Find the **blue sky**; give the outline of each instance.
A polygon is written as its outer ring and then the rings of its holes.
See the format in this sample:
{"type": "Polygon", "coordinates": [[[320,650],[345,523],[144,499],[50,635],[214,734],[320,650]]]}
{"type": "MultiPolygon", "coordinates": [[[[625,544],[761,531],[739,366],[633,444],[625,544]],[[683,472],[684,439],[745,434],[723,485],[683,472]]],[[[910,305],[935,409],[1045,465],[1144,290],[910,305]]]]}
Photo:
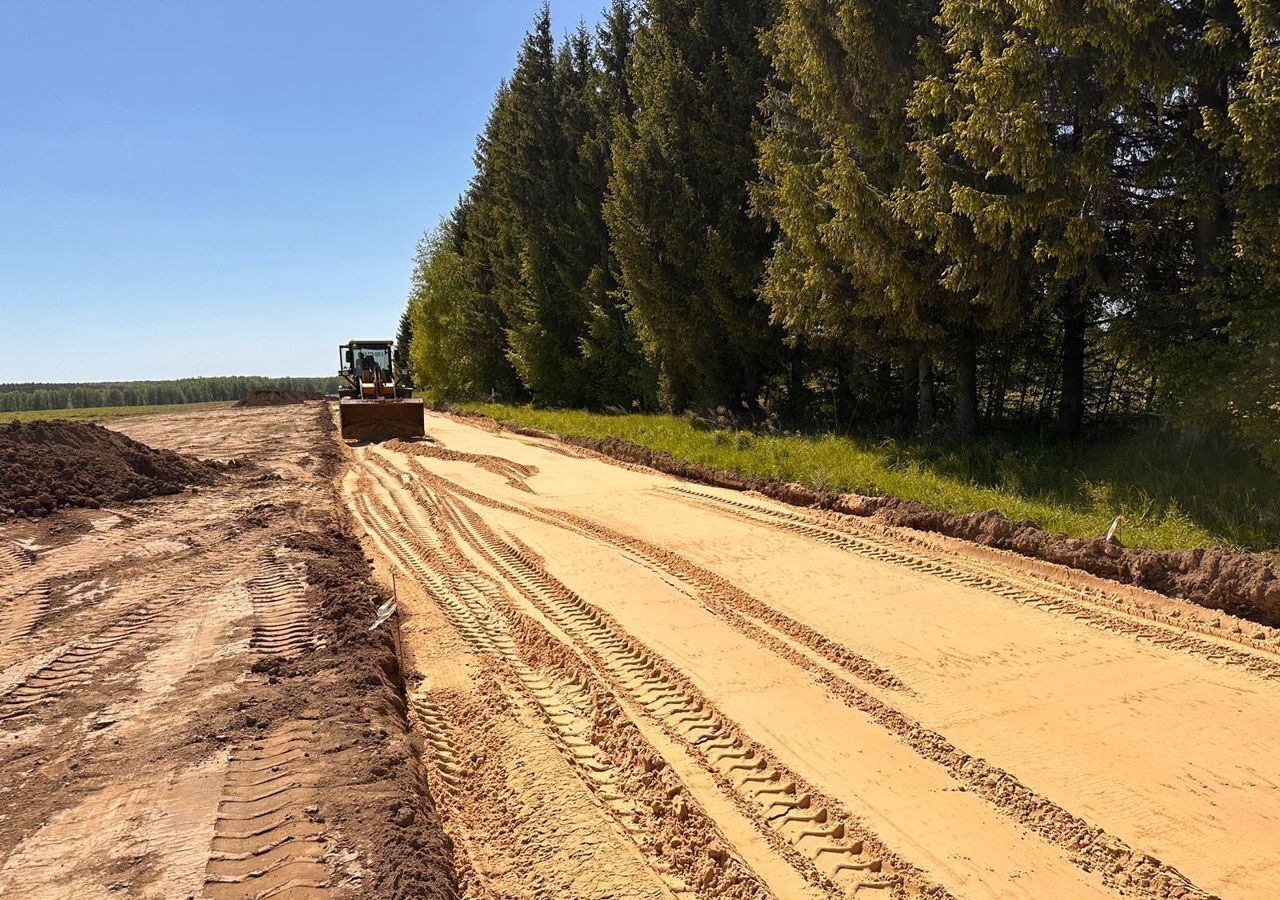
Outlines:
{"type": "MultiPolygon", "coordinates": [[[[0,4],[0,331],[8,351],[0,355],[0,382],[121,380],[222,374],[319,375],[336,368],[336,346],[350,337],[393,337],[405,300],[414,245],[422,232],[448,213],[471,175],[473,144],[540,0],[472,0],[468,2],[284,2],[280,0],[126,0],[83,2],[4,0],[0,4]]],[[[552,0],[553,28],[561,35],[583,19],[593,26],[607,0],[552,0]]]]}

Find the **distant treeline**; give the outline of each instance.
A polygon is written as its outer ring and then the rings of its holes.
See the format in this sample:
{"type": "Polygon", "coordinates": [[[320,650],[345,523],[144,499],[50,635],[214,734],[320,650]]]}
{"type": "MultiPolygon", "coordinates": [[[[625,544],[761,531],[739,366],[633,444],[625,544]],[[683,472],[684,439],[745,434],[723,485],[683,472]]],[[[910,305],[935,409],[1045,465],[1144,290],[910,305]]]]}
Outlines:
{"type": "Polygon", "coordinates": [[[243,399],[255,390],[266,387],[309,392],[336,393],[338,389],[336,377],[306,378],[291,377],[273,378],[254,376],[228,376],[224,377],[201,377],[172,380],[88,383],[46,383],[0,384],[0,412],[150,405],[159,405],[243,399]]]}
{"type": "Polygon", "coordinates": [[[477,142],[475,176],[453,213],[420,243],[408,311],[415,379],[431,396],[499,396],[551,405],[732,411],[971,436],[1002,421],[1073,437],[1091,420],[1150,413],[1209,432],[1231,431],[1280,461],[1280,13],[1272,0],[1098,2],[809,0],[614,0],[595,33],[581,27],[557,42],[545,7],[533,24],[477,142]]]}

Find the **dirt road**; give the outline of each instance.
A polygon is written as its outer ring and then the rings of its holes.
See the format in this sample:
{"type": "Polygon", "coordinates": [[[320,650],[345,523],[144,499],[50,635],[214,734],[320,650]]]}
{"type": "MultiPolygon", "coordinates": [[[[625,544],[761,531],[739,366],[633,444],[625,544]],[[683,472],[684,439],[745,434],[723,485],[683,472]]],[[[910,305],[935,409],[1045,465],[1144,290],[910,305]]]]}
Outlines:
{"type": "Polygon", "coordinates": [[[923,896],[1065,898],[1108,896],[1274,898],[1280,879],[1280,665],[1272,632],[1243,634],[1205,610],[945,541],[780,505],[762,498],[688,484],[557,444],[430,414],[427,441],[357,447],[343,490],[385,582],[396,579],[412,720],[426,741],[429,777],[464,876],[464,894],[477,897],[758,897],[923,896]]]}
{"type": "Polygon", "coordinates": [[[1280,658],[1276,631],[992,551],[687,483],[555,443],[431,414],[428,441],[344,447],[334,439],[324,405],[153,415],[116,426],[145,444],[239,464],[192,490],[143,502],[0,525],[0,898],[492,898],[1183,897],[1274,898],[1280,878],[1280,658]],[[371,632],[375,610],[393,590],[401,615],[371,632]]]}
{"type": "Polygon", "coordinates": [[[0,898],[209,898],[452,897],[452,863],[406,732],[390,638],[367,632],[380,597],[346,521],[333,481],[344,461],[322,403],[275,408],[148,416],[113,423],[138,441],[211,459],[241,461],[223,477],[194,491],[106,510],[70,510],[45,519],[0,525],[0,898]]]}

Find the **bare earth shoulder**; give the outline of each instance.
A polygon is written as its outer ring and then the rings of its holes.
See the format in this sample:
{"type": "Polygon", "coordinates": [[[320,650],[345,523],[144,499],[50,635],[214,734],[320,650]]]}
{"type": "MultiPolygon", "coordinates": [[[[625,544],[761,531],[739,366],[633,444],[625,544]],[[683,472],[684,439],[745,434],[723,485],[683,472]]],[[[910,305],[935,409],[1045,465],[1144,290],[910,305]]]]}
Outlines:
{"type": "Polygon", "coordinates": [[[14,520],[0,526],[0,898],[206,898],[452,897],[452,861],[405,728],[400,677],[389,635],[367,632],[380,600],[332,482],[344,461],[323,403],[269,409],[187,411],[113,421],[111,426],[146,444],[220,461],[245,460],[193,490],[109,509],[73,509],[39,520],[14,520]],[[411,893],[396,886],[402,876],[418,883],[411,893]]]}

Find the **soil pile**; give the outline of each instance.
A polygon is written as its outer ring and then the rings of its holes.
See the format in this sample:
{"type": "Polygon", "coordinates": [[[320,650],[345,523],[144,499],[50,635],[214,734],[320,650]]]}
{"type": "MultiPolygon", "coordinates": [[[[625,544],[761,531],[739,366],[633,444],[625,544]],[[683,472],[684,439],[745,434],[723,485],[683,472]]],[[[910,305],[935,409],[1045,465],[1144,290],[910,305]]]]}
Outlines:
{"type": "Polygon", "coordinates": [[[16,422],[0,425],[0,521],[12,517],[40,517],[66,507],[97,507],[104,503],[125,502],[179,492],[189,485],[206,483],[222,471],[219,466],[180,455],[172,451],[155,449],[99,425],[56,420],[32,422],[16,422]]]}
{"type": "Polygon", "coordinates": [[[245,398],[237,402],[235,406],[247,408],[290,405],[303,403],[308,401],[324,399],[322,394],[274,388],[259,388],[245,398]]]}
{"type": "Polygon", "coordinates": [[[785,503],[870,518],[889,525],[934,532],[1088,572],[1096,576],[1144,588],[1268,625],[1280,626],[1280,557],[1210,548],[1177,551],[1158,551],[1117,546],[1098,538],[1082,539],[1044,530],[1030,520],[1015,521],[994,510],[959,515],[933,509],[917,501],[826,492],[800,484],[769,481],[691,463],[624,440],[568,437],[508,425],[512,430],[526,435],[560,440],[626,463],[640,465],[693,481],[729,489],[756,492],[785,503]]]}

